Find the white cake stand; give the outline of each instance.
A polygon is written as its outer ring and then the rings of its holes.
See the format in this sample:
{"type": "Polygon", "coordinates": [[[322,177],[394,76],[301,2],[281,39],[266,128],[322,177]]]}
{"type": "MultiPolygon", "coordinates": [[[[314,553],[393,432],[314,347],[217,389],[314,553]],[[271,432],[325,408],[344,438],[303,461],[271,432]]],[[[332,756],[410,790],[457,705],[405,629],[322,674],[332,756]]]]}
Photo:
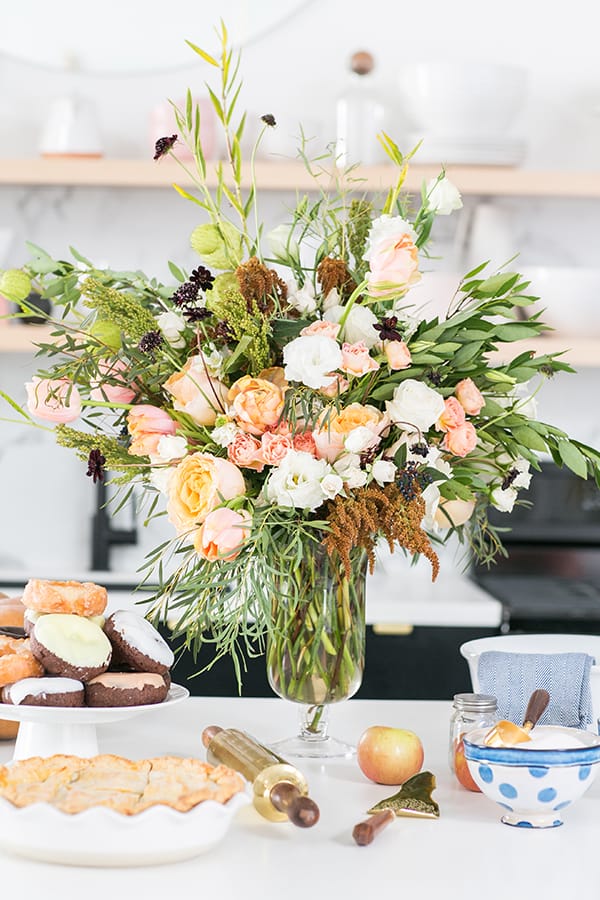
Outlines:
{"type": "Polygon", "coordinates": [[[4,704],[0,702],[0,718],[20,722],[13,758],[17,760],[38,756],[46,757],[56,754],[66,754],[89,758],[98,754],[97,725],[112,723],[128,719],[148,711],[157,711],[173,705],[189,697],[189,690],[173,683],[165,700],[161,703],[127,707],[50,707],[4,704]]]}

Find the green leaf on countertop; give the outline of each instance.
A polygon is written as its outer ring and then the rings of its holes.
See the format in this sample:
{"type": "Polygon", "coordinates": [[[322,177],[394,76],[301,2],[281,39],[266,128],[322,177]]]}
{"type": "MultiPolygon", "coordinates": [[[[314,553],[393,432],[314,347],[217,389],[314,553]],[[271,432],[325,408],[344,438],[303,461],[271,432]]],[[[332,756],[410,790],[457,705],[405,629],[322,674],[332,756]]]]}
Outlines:
{"type": "Polygon", "coordinates": [[[557,444],[557,449],[562,461],[570,470],[583,479],[587,479],[587,462],[583,454],[574,444],[567,440],[559,440],[557,444]]]}
{"type": "Polygon", "coordinates": [[[380,801],[368,810],[369,815],[386,810],[392,810],[396,816],[407,816],[425,818],[439,818],[440,812],[439,805],[432,797],[432,793],[436,786],[435,776],[430,771],[423,771],[406,780],[398,792],[385,800],[380,801]]]}

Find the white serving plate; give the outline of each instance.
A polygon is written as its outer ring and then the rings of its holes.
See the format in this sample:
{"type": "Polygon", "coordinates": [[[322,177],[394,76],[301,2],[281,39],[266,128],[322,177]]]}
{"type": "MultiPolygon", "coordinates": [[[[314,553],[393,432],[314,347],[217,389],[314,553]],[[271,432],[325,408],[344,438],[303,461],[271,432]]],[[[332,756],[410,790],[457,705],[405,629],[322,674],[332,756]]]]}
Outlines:
{"type": "Polygon", "coordinates": [[[163,806],[152,807],[136,815],[126,816],[104,807],[97,807],[72,815],[64,813],[47,803],[37,803],[20,809],[0,797],[0,848],[6,852],[44,862],[66,865],[110,867],[137,866],[171,863],[191,858],[209,850],[223,839],[238,810],[251,802],[247,791],[235,795],[225,804],[207,800],[185,813],[163,806]]]}

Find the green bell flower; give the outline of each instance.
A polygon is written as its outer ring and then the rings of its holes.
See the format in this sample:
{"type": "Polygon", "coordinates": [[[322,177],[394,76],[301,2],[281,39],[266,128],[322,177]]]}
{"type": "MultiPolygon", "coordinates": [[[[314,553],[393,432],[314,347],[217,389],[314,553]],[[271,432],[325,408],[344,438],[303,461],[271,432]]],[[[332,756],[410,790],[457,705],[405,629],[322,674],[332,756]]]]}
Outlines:
{"type": "Polygon", "coordinates": [[[242,262],[242,235],[230,222],[222,221],[218,225],[209,223],[196,227],[192,233],[190,240],[191,245],[209,268],[214,268],[223,270],[236,268],[242,262]]]}

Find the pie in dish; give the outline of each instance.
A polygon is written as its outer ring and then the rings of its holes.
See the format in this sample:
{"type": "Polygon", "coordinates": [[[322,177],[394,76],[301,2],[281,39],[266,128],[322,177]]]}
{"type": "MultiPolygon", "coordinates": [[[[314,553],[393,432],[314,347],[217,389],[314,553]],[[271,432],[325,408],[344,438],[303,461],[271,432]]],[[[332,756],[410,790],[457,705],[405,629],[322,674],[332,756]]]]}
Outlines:
{"type": "Polygon", "coordinates": [[[244,780],[234,770],[222,765],[214,767],[197,759],[166,756],[136,761],[113,755],[100,755],[89,759],[66,755],[56,755],[48,758],[34,757],[0,768],[0,795],[17,807],[22,807],[39,802],[48,803],[65,813],[79,813],[92,807],[103,806],[127,816],[134,815],[156,805],[164,805],[181,812],[185,812],[208,799],[224,804],[235,794],[244,790],[244,780]]]}

